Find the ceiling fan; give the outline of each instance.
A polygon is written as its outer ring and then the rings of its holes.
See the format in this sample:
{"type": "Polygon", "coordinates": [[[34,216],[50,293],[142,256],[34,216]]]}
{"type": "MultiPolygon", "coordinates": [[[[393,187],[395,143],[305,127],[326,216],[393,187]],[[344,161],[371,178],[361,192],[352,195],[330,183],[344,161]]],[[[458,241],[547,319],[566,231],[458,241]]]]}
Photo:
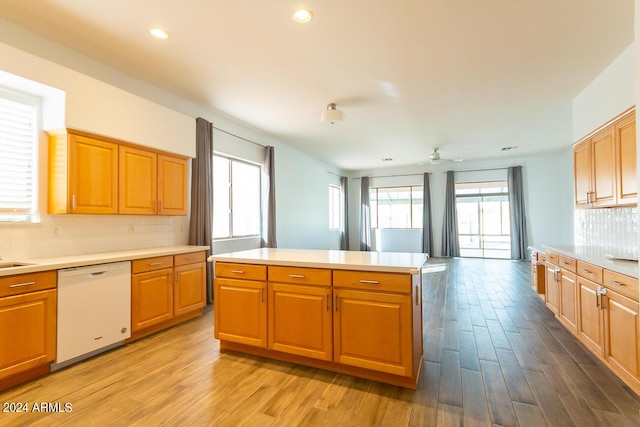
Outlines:
{"type": "Polygon", "coordinates": [[[440,157],[439,148],[433,148],[433,153],[429,155],[430,159],[432,159],[428,162],[433,165],[450,162],[460,162],[464,160],[461,158],[454,159],[442,158],[440,157]]]}

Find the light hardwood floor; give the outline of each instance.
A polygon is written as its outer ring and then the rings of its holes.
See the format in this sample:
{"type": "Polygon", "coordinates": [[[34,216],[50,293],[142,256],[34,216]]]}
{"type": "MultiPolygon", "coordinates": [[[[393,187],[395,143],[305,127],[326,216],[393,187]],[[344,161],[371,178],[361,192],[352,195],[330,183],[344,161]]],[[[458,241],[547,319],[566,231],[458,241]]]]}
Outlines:
{"type": "Polygon", "coordinates": [[[64,413],[0,413],[0,425],[79,425],[272,426],[451,426],[459,425],[550,426],[640,426],[640,399],[621,382],[558,323],[529,286],[529,264],[524,262],[465,259],[431,259],[425,276],[424,297],[425,358],[418,390],[413,391],[352,377],[234,353],[221,352],[213,334],[211,308],[200,318],[0,394],[0,402],[28,403],[30,411],[39,402],[72,404],[72,411],[64,413]]]}

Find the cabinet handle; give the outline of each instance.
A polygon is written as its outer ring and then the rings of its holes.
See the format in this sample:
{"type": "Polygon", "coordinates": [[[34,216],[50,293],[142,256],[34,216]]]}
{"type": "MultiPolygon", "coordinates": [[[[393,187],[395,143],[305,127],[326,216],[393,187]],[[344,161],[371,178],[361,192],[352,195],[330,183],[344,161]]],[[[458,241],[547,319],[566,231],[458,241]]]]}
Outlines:
{"type": "Polygon", "coordinates": [[[360,280],[360,283],[367,284],[379,284],[379,281],[371,280],[360,280]]]}
{"type": "Polygon", "coordinates": [[[177,284],[181,283],[180,282],[180,274],[178,273],[174,273],[175,275],[175,279],[177,284]]]}
{"type": "Polygon", "coordinates": [[[416,290],[415,295],[416,293],[415,301],[415,305],[418,306],[419,304],[419,286],[416,286],[416,290]]]}
{"type": "Polygon", "coordinates": [[[290,274],[289,275],[290,278],[300,279],[304,279],[305,277],[304,275],[290,274]]]}
{"type": "Polygon", "coordinates": [[[243,274],[246,273],[242,270],[231,270],[231,273],[238,274],[243,274]]]}
{"type": "Polygon", "coordinates": [[[625,286],[627,285],[623,283],[615,280],[612,280],[611,283],[617,286],[625,286]]]}
{"type": "Polygon", "coordinates": [[[162,262],[154,262],[152,263],[148,263],[148,266],[154,266],[161,265],[164,263],[162,262]]]}
{"type": "Polygon", "coordinates": [[[261,288],[261,302],[265,303],[264,302],[264,288],[261,288]]]}
{"type": "Polygon", "coordinates": [[[27,282],[15,284],[9,285],[9,288],[15,288],[28,286],[33,285],[35,285],[35,282],[33,281],[31,282],[27,282]]]}
{"type": "Polygon", "coordinates": [[[76,208],[76,196],[74,193],[71,198],[72,211],[73,210],[77,209],[76,208]]]}
{"type": "Polygon", "coordinates": [[[588,191],[587,193],[586,191],[587,204],[590,204],[591,203],[590,196],[591,193],[588,191]]]}
{"type": "Polygon", "coordinates": [[[162,213],[163,211],[163,203],[161,200],[159,203],[159,212],[162,213]]]}
{"type": "Polygon", "coordinates": [[[592,274],[592,273],[591,271],[586,269],[582,269],[583,272],[587,274],[592,274]]]}
{"type": "Polygon", "coordinates": [[[334,311],[337,312],[338,312],[338,309],[337,296],[338,295],[334,294],[334,311]]]}
{"type": "Polygon", "coordinates": [[[325,295],[326,299],[325,297],[326,308],[326,311],[329,311],[329,295],[327,294],[325,295]]]}

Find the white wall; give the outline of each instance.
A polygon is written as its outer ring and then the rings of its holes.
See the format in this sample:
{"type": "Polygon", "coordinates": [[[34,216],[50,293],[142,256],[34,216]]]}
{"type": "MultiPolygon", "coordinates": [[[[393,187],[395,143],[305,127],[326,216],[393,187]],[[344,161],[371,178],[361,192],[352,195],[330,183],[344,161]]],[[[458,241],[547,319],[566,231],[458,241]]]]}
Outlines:
{"type": "MultiPolygon", "coordinates": [[[[434,257],[441,254],[442,227],[444,214],[446,170],[460,171],[456,174],[456,182],[483,181],[506,177],[506,170],[478,172],[460,172],[479,169],[505,168],[519,165],[523,167],[523,176],[529,241],[529,245],[556,244],[571,244],[573,240],[572,158],[570,142],[567,142],[567,148],[561,151],[523,157],[514,157],[489,161],[456,163],[425,167],[413,167],[360,171],[350,179],[350,210],[353,214],[350,224],[352,248],[358,248],[360,176],[370,176],[370,186],[422,185],[422,172],[431,172],[430,182],[431,186],[434,241],[434,257]]],[[[421,237],[420,230],[412,234],[403,231],[385,230],[381,238],[387,237],[387,241],[375,242],[375,249],[405,251],[409,248],[420,247],[421,237]]]]}

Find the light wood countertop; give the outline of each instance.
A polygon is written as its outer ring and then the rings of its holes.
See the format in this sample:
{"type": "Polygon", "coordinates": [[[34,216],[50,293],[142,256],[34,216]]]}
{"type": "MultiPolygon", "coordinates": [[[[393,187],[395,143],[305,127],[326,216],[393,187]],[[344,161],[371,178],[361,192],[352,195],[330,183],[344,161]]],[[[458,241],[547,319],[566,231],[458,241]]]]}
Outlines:
{"type": "Polygon", "coordinates": [[[638,262],[612,259],[604,255],[612,251],[604,248],[594,247],[566,245],[542,245],[541,250],[554,252],[616,272],[637,278],[639,277],[638,270],[638,262]]]}
{"type": "Polygon", "coordinates": [[[369,271],[418,274],[427,259],[426,254],[418,253],[375,252],[328,250],[266,248],[262,248],[223,254],[213,255],[207,259],[211,262],[224,262],[301,267],[309,267],[369,271]]]}

